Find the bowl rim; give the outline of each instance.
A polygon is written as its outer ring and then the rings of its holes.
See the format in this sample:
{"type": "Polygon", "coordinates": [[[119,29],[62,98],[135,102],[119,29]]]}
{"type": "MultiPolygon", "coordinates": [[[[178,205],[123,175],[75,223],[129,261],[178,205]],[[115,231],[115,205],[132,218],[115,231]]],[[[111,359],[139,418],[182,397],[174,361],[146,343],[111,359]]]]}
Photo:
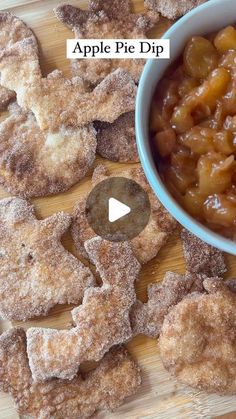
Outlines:
{"type": "MultiPolygon", "coordinates": [[[[236,243],[216,233],[197,221],[184,210],[171,195],[165,186],[160,177],[153,159],[150,147],[147,147],[148,143],[146,140],[145,125],[143,118],[144,107],[147,108],[146,91],[146,83],[148,83],[149,75],[155,60],[149,59],[144,68],[139,84],[136,101],[135,116],[136,139],[140,161],[147,179],[155,194],[162,204],[181,225],[205,242],[223,251],[236,256],[236,243]]],[[[188,13],[172,25],[165,33],[162,37],[162,39],[170,39],[179,28],[195,15],[217,5],[222,4],[222,0],[212,0],[199,6],[188,13]]],[[[232,0],[224,0],[224,3],[232,3],[232,0]]],[[[147,107],[150,108],[150,102],[147,107]]],[[[156,85],[158,82],[158,76],[157,78],[156,85]]]]}

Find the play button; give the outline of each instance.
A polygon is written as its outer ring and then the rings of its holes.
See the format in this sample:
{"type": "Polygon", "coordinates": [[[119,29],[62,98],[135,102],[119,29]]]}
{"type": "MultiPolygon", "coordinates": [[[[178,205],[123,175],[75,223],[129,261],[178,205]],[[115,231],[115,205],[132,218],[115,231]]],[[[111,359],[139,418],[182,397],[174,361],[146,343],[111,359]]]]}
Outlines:
{"type": "Polygon", "coordinates": [[[110,198],[109,201],[109,217],[108,215],[109,222],[114,222],[120,219],[131,212],[131,208],[114,198],[110,198]]]}
{"type": "Polygon", "coordinates": [[[150,216],[150,204],[148,195],[139,184],[130,179],[122,177],[111,177],[104,180],[95,186],[88,198],[86,204],[86,214],[88,222],[96,234],[107,240],[114,241],[124,241],[131,240],[139,234],[147,226],[150,216]]]}

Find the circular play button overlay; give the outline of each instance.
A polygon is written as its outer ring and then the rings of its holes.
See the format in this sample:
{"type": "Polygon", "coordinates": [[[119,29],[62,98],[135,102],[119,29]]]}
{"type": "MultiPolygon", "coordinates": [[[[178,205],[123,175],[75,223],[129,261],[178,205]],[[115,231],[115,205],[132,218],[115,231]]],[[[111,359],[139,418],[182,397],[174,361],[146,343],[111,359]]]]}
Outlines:
{"type": "Polygon", "coordinates": [[[117,242],[131,240],[143,231],[148,223],[151,211],[149,198],[147,193],[134,181],[130,179],[122,177],[112,177],[101,182],[95,186],[88,197],[86,204],[86,214],[88,222],[96,234],[104,239],[117,242]]]}

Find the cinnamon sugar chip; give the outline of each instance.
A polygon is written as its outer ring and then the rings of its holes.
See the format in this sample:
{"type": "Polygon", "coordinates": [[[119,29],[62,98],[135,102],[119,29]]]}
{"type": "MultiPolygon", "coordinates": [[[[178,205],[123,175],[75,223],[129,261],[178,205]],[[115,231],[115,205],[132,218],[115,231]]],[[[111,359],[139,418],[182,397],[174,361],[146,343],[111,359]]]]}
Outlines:
{"type": "Polygon", "coordinates": [[[0,85],[0,111],[6,110],[6,109],[9,104],[15,97],[15,93],[13,91],[9,90],[4,87],[0,85]]]}
{"type": "MultiPolygon", "coordinates": [[[[137,14],[132,13],[130,0],[101,0],[90,0],[88,10],[82,10],[71,5],[61,5],[55,9],[55,14],[57,18],[74,31],[76,38],[85,39],[130,39],[134,38],[145,39],[147,33],[155,24],[158,20],[158,14],[155,13],[137,14]]],[[[95,86],[109,74],[117,68],[121,68],[129,72],[137,83],[142,72],[145,61],[140,59],[137,60],[129,59],[124,60],[118,59],[113,60],[109,59],[81,59],[72,61],[72,71],[74,75],[78,75],[95,86]]]]}
{"type": "Polygon", "coordinates": [[[96,120],[113,123],[122,113],[133,111],[135,106],[135,100],[137,88],[132,78],[124,71],[119,69],[106,77],[93,91],[81,93],[81,86],[77,87],[77,78],[71,80],[64,78],[61,74],[57,77],[42,79],[37,83],[31,86],[25,91],[24,98],[20,104],[30,110],[32,110],[41,129],[47,129],[51,131],[57,130],[61,125],[70,126],[81,126],[96,120]]]}
{"type": "Polygon", "coordinates": [[[8,13],[0,13],[0,32],[4,34],[0,39],[0,61],[1,83],[4,87],[15,91],[17,95],[17,101],[20,106],[34,114],[40,129],[55,132],[59,130],[62,125],[69,126],[83,126],[95,120],[113,123],[122,113],[133,111],[135,106],[135,99],[137,88],[131,76],[124,71],[119,69],[108,76],[92,91],[81,91],[81,85],[78,85],[78,78],[66,79],[60,72],[42,79],[34,37],[31,31],[17,18],[8,13]],[[22,25],[23,29],[20,38],[18,32],[22,25]]]}
{"type": "Polygon", "coordinates": [[[114,348],[109,352],[95,369],[83,375],[79,374],[71,381],[53,379],[45,383],[37,384],[33,383],[31,372],[29,366],[26,349],[26,338],[24,330],[15,328],[4,333],[0,338],[0,367],[1,371],[0,380],[0,386],[1,390],[11,395],[14,401],[18,414],[37,419],[56,419],[67,418],[74,419],[91,417],[98,410],[107,410],[112,411],[117,408],[123,403],[125,398],[135,394],[141,382],[140,371],[138,367],[124,348],[114,348]]]}
{"type": "Polygon", "coordinates": [[[200,294],[196,293],[189,296],[173,308],[165,318],[160,337],[159,344],[161,356],[165,368],[181,382],[199,390],[222,395],[227,395],[236,394],[236,366],[235,362],[236,342],[236,296],[227,289],[223,283],[212,279],[204,280],[204,286],[208,294],[200,294]]]}
{"type": "Polygon", "coordinates": [[[203,281],[207,278],[203,275],[198,275],[190,274],[182,275],[171,272],[167,272],[164,277],[162,283],[152,284],[148,287],[148,302],[144,303],[137,301],[132,308],[131,313],[131,322],[134,335],[141,334],[151,337],[156,338],[159,336],[162,326],[165,317],[171,309],[190,293],[198,291],[199,292],[204,292],[203,281]]]}
{"type": "Polygon", "coordinates": [[[85,292],[82,305],[72,311],[72,318],[76,326],[70,330],[59,330],[36,328],[30,328],[27,332],[27,348],[30,366],[34,380],[41,381],[54,377],[72,379],[77,372],[79,365],[85,361],[100,360],[109,349],[115,345],[126,342],[132,337],[132,331],[129,316],[130,309],[134,303],[136,298],[134,283],[139,273],[140,267],[128,243],[113,243],[104,241],[100,238],[94,238],[85,243],[86,250],[96,267],[104,284],[99,288],[91,288],[85,292]]]}
{"type": "Polygon", "coordinates": [[[181,238],[183,243],[183,247],[184,257],[186,262],[186,266],[188,271],[194,273],[199,273],[204,274],[209,277],[213,277],[216,276],[221,277],[227,270],[226,264],[223,252],[205,243],[195,236],[188,231],[183,229],[181,233],[181,238]]]}
{"type": "Polygon", "coordinates": [[[141,76],[145,63],[142,59],[111,59],[91,59],[93,60],[87,59],[76,60],[71,60],[71,69],[73,76],[77,76],[81,77],[92,86],[96,86],[105,78],[110,74],[116,70],[121,69],[131,75],[132,79],[137,83],[141,76]]]}
{"type": "Polygon", "coordinates": [[[22,90],[28,89],[26,87],[38,81],[42,76],[39,63],[39,54],[37,41],[32,31],[17,17],[8,12],[0,12],[0,63],[1,85],[9,89],[18,93],[18,102],[20,103],[22,90]]]}
{"type": "Polygon", "coordinates": [[[109,160],[117,162],[138,162],[139,160],[137,149],[136,141],[135,128],[135,112],[130,112],[122,115],[112,124],[100,122],[95,123],[95,127],[97,131],[97,152],[103,157],[109,160]]]}
{"type": "MultiPolygon", "coordinates": [[[[77,95],[81,98],[87,94],[85,85],[78,77],[67,81],[60,71],[55,71],[43,80],[39,64],[37,40],[31,30],[19,19],[9,13],[0,13],[0,62],[1,82],[4,86],[0,91],[4,93],[2,103],[6,104],[6,94],[16,94],[5,89],[13,89],[17,94],[17,100],[22,109],[15,104],[11,109],[11,116],[3,121],[0,126],[1,139],[0,156],[0,181],[9,192],[26,197],[35,196],[43,196],[67,190],[84,176],[94,161],[96,149],[96,133],[91,124],[81,128],[62,124],[68,120],[66,100],[69,96],[70,106],[73,107],[73,95],[69,94],[69,88],[74,90],[74,96],[77,95]]],[[[98,91],[98,95],[102,102],[102,95],[98,91]]],[[[115,77],[110,82],[110,88],[114,87],[111,82],[115,77]]]]}
{"type": "MultiPolygon", "coordinates": [[[[130,241],[131,246],[136,258],[137,258],[142,265],[146,263],[155,257],[161,248],[166,242],[170,234],[172,234],[177,224],[170,214],[165,210],[152,191],[141,168],[136,168],[127,170],[118,174],[109,175],[103,165],[98,165],[94,172],[93,179],[93,186],[105,179],[109,177],[124,177],[136,181],[148,194],[151,206],[151,214],[149,222],[145,229],[136,237],[130,241]]],[[[73,220],[71,231],[74,242],[77,249],[84,257],[88,257],[84,248],[84,241],[89,239],[95,236],[95,233],[89,225],[87,221],[85,210],[86,204],[86,197],[83,197],[75,206],[73,220]]]]}
{"type": "Polygon", "coordinates": [[[153,11],[161,13],[161,15],[169,19],[173,20],[178,18],[201,4],[206,2],[208,0],[144,0],[145,6],[149,9],[153,10],[153,11]]]}
{"type": "Polygon", "coordinates": [[[44,220],[38,220],[35,215],[34,208],[25,200],[18,198],[8,198],[0,201],[0,314],[4,319],[15,320],[24,320],[42,315],[46,315],[51,308],[57,304],[78,303],[82,299],[85,289],[94,285],[95,281],[91,271],[80,262],[61,245],[61,237],[68,229],[72,218],[64,213],[58,213],[44,220]]]}
{"type": "Polygon", "coordinates": [[[0,123],[0,135],[1,139],[0,156],[0,183],[11,193],[25,197],[42,196],[59,193],[67,190],[73,185],[83,178],[92,164],[95,158],[97,141],[96,140],[96,132],[92,125],[79,128],[70,127],[66,128],[62,126],[56,134],[41,131],[37,124],[33,114],[22,110],[15,102],[10,108],[10,116],[0,123]]]}

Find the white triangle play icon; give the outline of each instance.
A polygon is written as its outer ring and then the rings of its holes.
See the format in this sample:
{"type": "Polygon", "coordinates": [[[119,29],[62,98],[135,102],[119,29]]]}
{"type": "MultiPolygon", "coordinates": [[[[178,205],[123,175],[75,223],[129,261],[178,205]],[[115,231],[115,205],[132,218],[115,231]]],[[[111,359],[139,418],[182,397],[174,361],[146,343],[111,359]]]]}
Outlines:
{"type": "Polygon", "coordinates": [[[131,208],[114,198],[110,198],[109,201],[108,214],[109,222],[113,223],[131,212],[131,208]]]}

